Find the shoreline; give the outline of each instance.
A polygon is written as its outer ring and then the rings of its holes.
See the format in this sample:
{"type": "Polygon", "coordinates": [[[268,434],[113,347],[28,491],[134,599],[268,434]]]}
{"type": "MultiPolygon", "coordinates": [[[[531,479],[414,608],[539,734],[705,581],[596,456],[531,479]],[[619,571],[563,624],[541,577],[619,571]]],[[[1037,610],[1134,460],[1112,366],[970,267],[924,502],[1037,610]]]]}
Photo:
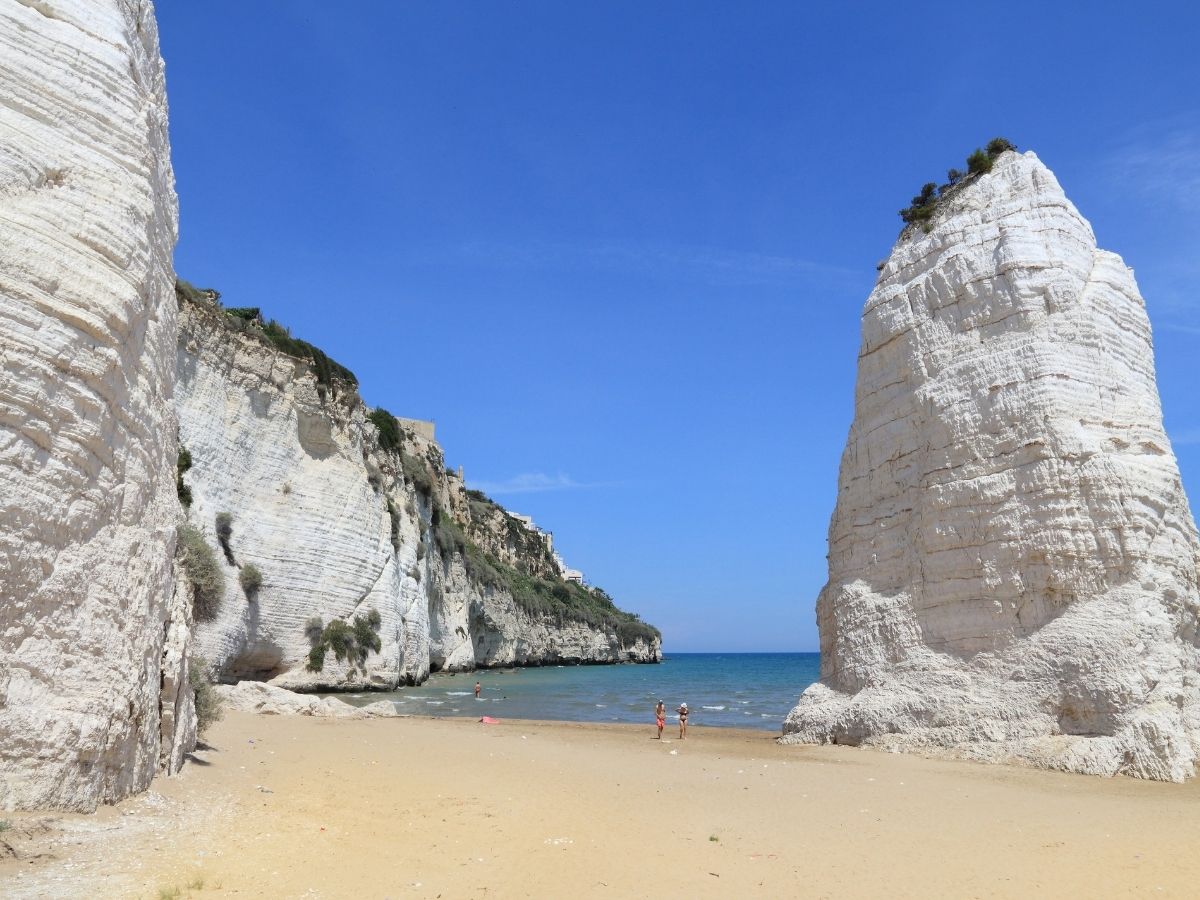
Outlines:
{"type": "MultiPolygon", "coordinates": [[[[295,685],[277,685],[289,691],[302,694],[319,694],[333,696],[355,693],[386,693],[398,691],[402,688],[420,687],[427,684],[435,676],[451,677],[471,675],[478,672],[513,672],[549,668],[604,667],[661,665],[663,658],[649,660],[585,660],[499,664],[495,665],[477,664],[473,668],[431,669],[422,681],[402,679],[394,686],[390,687],[371,682],[345,687],[318,682],[299,683],[295,685]]],[[[218,683],[232,686],[244,680],[259,680],[238,678],[222,678],[218,683]]]]}
{"type": "Polygon", "coordinates": [[[178,777],[157,779],[148,793],[92,814],[5,813],[14,825],[3,836],[23,857],[0,860],[0,893],[14,897],[155,897],[179,889],[178,897],[425,897],[874,896],[1193,895],[1200,878],[1200,781],[1177,784],[1093,777],[833,746],[783,746],[767,731],[693,726],[684,742],[670,726],[659,743],[651,726],[504,719],[497,725],[422,716],[359,720],[264,716],[229,711],[178,777]]]}

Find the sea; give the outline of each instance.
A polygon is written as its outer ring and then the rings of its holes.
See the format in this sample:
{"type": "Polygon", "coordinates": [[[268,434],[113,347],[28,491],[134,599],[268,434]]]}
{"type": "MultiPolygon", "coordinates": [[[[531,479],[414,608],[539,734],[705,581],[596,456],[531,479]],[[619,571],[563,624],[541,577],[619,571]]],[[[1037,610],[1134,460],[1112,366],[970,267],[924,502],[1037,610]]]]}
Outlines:
{"type": "Polygon", "coordinates": [[[667,706],[669,723],[676,721],[674,712],[683,701],[688,704],[690,725],[778,730],[802,691],[819,678],[819,653],[670,653],[657,665],[577,665],[483,670],[476,672],[432,675],[424,684],[391,691],[336,695],[356,706],[389,699],[401,714],[447,717],[482,717],[556,720],[610,723],[653,724],[655,704],[660,698],[667,706]],[[481,697],[476,701],[473,689],[477,679],[482,685],[481,697]]]}

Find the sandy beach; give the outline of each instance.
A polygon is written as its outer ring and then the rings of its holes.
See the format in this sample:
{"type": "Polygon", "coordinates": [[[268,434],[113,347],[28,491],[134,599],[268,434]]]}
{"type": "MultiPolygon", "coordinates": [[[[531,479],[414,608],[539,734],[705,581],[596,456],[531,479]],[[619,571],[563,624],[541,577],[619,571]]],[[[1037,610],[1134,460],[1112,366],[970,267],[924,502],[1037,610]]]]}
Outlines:
{"type": "Polygon", "coordinates": [[[256,716],[231,712],[211,730],[206,743],[180,777],[156,780],[150,793],[91,815],[8,814],[12,827],[1,835],[21,856],[0,861],[0,894],[9,897],[727,897],[843,897],[1194,896],[1200,879],[1200,781],[1182,785],[1076,776],[833,747],[779,747],[768,732],[694,728],[684,742],[669,727],[662,744],[653,739],[653,728],[511,721],[488,727],[473,721],[408,718],[356,721],[256,716]]]}

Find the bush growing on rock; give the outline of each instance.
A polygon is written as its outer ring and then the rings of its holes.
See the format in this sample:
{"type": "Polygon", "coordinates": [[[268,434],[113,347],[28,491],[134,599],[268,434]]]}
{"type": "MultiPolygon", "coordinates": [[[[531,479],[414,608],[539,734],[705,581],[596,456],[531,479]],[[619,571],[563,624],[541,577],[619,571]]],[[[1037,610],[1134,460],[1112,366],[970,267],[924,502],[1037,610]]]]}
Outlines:
{"type": "Polygon", "coordinates": [[[247,563],[239,570],[239,581],[248,599],[254,600],[263,583],[263,576],[260,570],[252,563],[247,563]]]}
{"type": "Polygon", "coordinates": [[[206,542],[202,533],[193,526],[185,524],[178,529],[177,540],[177,554],[192,589],[194,597],[193,614],[197,622],[211,621],[216,618],[219,611],[225,585],[224,577],[213,550],[206,542]]]}
{"type": "Polygon", "coordinates": [[[390,539],[394,550],[398,551],[401,545],[400,536],[400,515],[394,503],[389,496],[385,500],[390,523],[390,539]]]}
{"type": "Polygon", "coordinates": [[[333,388],[336,398],[336,381],[345,381],[352,386],[357,386],[357,378],[351,370],[339,364],[329,357],[319,348],[303,340],[293,337],[289,329],[273,319],[256,330],[264,336],[268,342],[286,354],[310,361],[319,385],[333,388]]]}
{"type": "Polygon", "coordinates": [[[418,491],[426,497],[432,496],[433,490],[433,482],[427,466],[416,457],[401,449],[401,456],[402,470],[407,481],[418,491]]]}
{"type": "Polygon", "coordinates": [[[234,318],[251,323],[261,325],[262,321],[261,310],[259,307],[230,307],[225,309],[226,314],[234,318]]]}
{"type": "Polygon", "coordinates": [[[375,426],[378,432],[378,440],[380,448],[385,451],[394,451],[401,446],[402,432],[398,421],[394,415],[381,407],[373,410],[367,415],[367,419],[375,426]]]}
{"type": "Polygon", "coordinates": [[[957,186],[969,180],[988,173],[992,170],[995,159],[1006,151],[1017,149],[1015,145],[1003,137],[997,137],[989,141],[985,149],[976,148],[967,158],[967,169],[965,173],[955,168],[948,169],[946,183],[939,186],[933,183],[925,183],[919,195],[912,198],[910,206],[898,212],[907,227],[918,223],[927,234],[930,230],[932,220],[939,207],[940,202],[957,186]]]}
{"type": "Polygon", "coordinates": [[[994,159],[1004,152],[1009,151],[1016,151],[1016,146],[1003,137],[994,137],[986,146],[986,152],[988,156],[994,159]]]}
{"type": "Polygon", "coordinates": [[[190,508],[193,501],[193,497],[190,487],[183,481],[183,476],[194,464],[190,453],[185,446],[180,445],[177,457],[176,485],[178,498],[185,509],[190,508]]]}
{"type": "Polygon", "coordinates": [[[435,542],[444,558],[464,551],[466,547],[466,538],[458,524],[439,504],[435,503],[432,512],[431,524],[435,542]]]}
{"type": "Polygon", "coordinates": [[[978,148],[967,157],[968,174],[975,175],[989,173],[993,167],[994,159],[983,150],[978,148]]]}
{"type": "Polygon", "coordinates": [[[214,690],[208,662],[204,657],[194,656],[189,661],[189,682],[194,692],[194,701],[197,720],[197,733],[202,736],[210,725],[223,717],[223,701],[219,694],[214,690]]]}
{"type": "Polygon", "coordinates": [[[216,515],[215,522],[215,529],[218,542],[222,549],[226,559],[230,565],[236,565],[231,547],[232,527],[232,514],[228,512],[221,512],[216,515]]]}
{"type": "Polygon", "coordinates": [[[351,623],[336,618],[324,625],[319,617],[309,618],[305,628],[305,633],[311,644],[307,667],[310,672],[322,672],[327,652],[332,651],[338,661],[349,662],[348,677],[354,675],[356,667],[365,671],[365,662],[370,652],[380,652],[382,645],[379,635],[382,619],[378,611],[373,608],[365,615],[356,615],[351,623]]]}
{"type": "MultiPolygon", "coordinates": [[[[352,387],[357,387],[357,379],[352,371],[333,360],[319,348],[303,340],[293,337],[289,329],[274,319],[264,322],[260,307],[232,307],[224,310],[228,317],[229,324],[240,333],[248,335],[289,355],[309,362],[318,382],[318,391],[324,401],[324,389],[331,388],[336,398],[338,382],[348,383],[352,387]]],[[[221,293],[213,289],[200,289],[181,279],[177,279],[175,288],[177,301],[195,304],[215,304],[219,310],[221,293]]]]}
{"type": "Polygon", "coordinates": [[[194,303],[219,303],[222,294],[213,288],[201,289],[196,287],[186,280],[177,278],[175,284],[176,300],[194,303]]]}

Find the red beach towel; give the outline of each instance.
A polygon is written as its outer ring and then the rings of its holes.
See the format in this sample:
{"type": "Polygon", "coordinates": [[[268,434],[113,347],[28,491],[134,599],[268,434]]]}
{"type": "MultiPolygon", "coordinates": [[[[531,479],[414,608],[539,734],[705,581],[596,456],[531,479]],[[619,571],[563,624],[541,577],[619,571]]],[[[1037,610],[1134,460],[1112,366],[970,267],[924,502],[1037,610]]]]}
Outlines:
{"type": "Polygon", "coordinates": [[[495,718],[488,716],[483,716],[479,721],[484,724],[499,724],[499,720],[495,718]]]}

